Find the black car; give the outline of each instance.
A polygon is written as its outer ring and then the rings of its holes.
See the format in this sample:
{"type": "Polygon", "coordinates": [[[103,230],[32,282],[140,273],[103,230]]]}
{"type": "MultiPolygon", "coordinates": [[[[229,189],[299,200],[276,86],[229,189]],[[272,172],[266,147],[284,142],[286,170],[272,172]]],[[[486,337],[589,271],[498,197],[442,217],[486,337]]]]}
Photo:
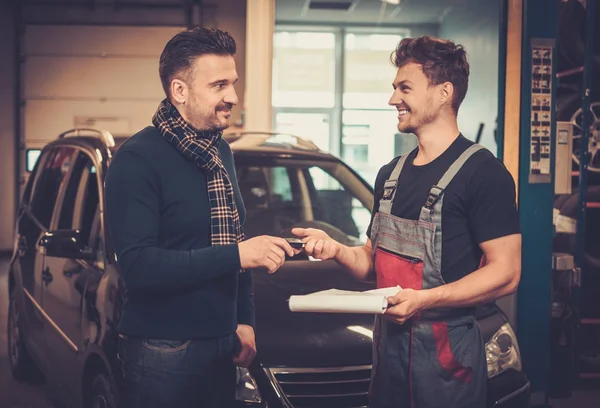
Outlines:
{"type": "MultiPolygon", "coordinates": [[[[73,407],[117,407],[121,371],[116,349],[118,335],[116,329],[124,291],[111,240],[105,224],[103,181],[112,154],[122,140],[115,141],[108,132],[80,129],[63,133],[53,142],[44,147],[27,182],[17,220],[13,258],[10,265],[8,335],[10,369],[17,379],[27,379],[36,365],[64,404],[73,407]]],[[[237,401],[244,407],[366,407],[370,373],[373,315],[291,313],[286,302],[291,295],[304,294],[326,289],[363,290],[373,289],[373,283],[355,281],[332,261],[317,261],[304,255],[292,258],[274,275],[260,269],[254,272],[258,354],[250,369],[238,369],[237,401]]],[[[341,161],[319,150],[311,142],[290,135],[259,133],[246,133],[226,136],[234,151],[238,178],[247,210],[246,234],[250,236],[267,234],[289,237],[293,226],[319,227],[346,245],[361,245],[364,241],[373,203],[373,191],[356,173],[341,161]]],[[[527,407],[529,402],[529,384],[523,371],[516,337],[506,317],[494,304],[478,308],[477,315],[486,343],[489,382],[488,407],[527,407]]]]}

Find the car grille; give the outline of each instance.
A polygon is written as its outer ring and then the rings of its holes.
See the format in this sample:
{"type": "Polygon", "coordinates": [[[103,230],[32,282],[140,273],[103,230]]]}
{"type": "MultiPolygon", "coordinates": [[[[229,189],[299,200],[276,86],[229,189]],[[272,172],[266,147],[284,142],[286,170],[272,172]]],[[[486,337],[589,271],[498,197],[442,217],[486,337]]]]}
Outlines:
{"type": "Polygon", "coordinates": [[[298,408],[315,408],[319,407],[338,408],[356,408],[368,406],[368,396],[371,365],[362,366],[335,368],[266,368],[267,374],[271,379],[282,396],[287,402],[289,407],[298,408]]]}

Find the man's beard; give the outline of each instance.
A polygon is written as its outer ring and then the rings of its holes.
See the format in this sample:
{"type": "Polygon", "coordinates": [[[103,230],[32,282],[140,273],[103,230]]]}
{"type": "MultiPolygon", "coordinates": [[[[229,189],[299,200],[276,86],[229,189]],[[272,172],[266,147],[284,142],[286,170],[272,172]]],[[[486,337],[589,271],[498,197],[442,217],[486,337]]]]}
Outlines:
{"type": "Polygon", "coordinates": [[[226,103],[222,103],[217,106],[214,111],[209,114],[205,114],[206,110],[202,108],[202,106],[194,101],[191,101],[187,109],[190,120],[190,124],[196,131],[203,132],[221,132],[229,127],[229,122],[221,123],[218,118],[218,112],[227,110],[231,111],[234,105],[226,103]]]}
{"type": "Polygon", "coordinates": [[[221,111],[229,111],[229,115],[230,115],[233,108],[233,104],[227,103],[221,103],[216,107],[214,115],[214,122],[215,126],[213,128],[214,131],[222,131],[226,129],[230,126],[230,122],[229,121],[231,117],[231,115],[229,118],[225,123],[221,124],[219,123],[218,118],[218,113],[221,111]]]}
{"type": "MultiPolygon", "coordinates": [[[[410,121],[405,125],[399,123],[398,126],[399,131],[403,133],[408,133],[417,134],[420,129],[429,124],[435,121],[439,115],[439,110],[435,111],[437,110],[430,108],[421,114],[416,123],[410,123],[410,121]]],[[[428,101],[427,106],[431,106],[430,100],[428,101]]],[[[413,114],[412,110],[409,110],[409,115],[413,114]]]]}

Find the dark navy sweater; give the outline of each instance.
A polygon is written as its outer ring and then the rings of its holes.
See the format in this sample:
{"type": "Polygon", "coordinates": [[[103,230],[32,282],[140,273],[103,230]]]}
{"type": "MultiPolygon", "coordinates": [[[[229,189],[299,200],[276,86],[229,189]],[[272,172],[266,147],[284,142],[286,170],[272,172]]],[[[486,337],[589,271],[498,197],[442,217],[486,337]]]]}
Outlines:
{"type": "MultiPolygon", "coordinates": [[[[206,175],[193,163],[181,154],[152,127],[147,127],[127,140],[118,150],[112,160],[105,180],[106,200],[106,215],[118,262],[127,290],[127,294],[119,325],[119,331],[125,335],[167,339],[192,339],[217,337],[233,333],[239,323],[254,326],[254,308],[251,272],[239,273],[240,263],[238,245],[211,246],[210,228],[211,224],[206,175]]],[[[220,155],[233,183],[235,198],[241,221],[245,220],[245,210],[237,182],[231,148],[222,139],[219,146],[220,155]]]]}

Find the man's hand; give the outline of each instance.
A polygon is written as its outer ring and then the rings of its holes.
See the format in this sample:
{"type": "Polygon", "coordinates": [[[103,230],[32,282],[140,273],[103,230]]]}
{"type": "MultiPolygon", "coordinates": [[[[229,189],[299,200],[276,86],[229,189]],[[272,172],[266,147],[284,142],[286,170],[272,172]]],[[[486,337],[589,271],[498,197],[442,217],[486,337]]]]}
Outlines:
{"type": "Polygon", "coordinates": [[[334,259],[340,250],[340,244],[336,241],[330,238],[328,234],[321,230],[310,228],[306,229],[302,228],[293,228],[291,232],[295,235],[302,238],[302,240],[305,244],[304,250],[306,254],[320,260],[334,259]]]}
{"type": "Polygon", "coordinates": [[[397,323],[402,324],[412,317],[416,313],[425,309],[427,305],[427,297],[425,291],[409,289],[401,289],[396,295],[387,298],[389,306],[385,313],[390,319],[397,323]]]}
{"type": "Polygon", "coordinates": [[[254,329],[250,326],[246,325],[239,325],[236,331],[241,347],[241,348],[238,354],[234,355],[233,362],[236,366],[248,368],[253,360],[256,354],[256,350],[255,337],[254,329]]]}
{"type": "Polygon", "coordinates": [[[249,269],[259,267],[266,267],[270,273],[274,273],[284,264],[286,252],[291,257],[297,254],[286,240],[282,238],[267,236],[259,236],[240,243],[238,244],[239,248],[239,253],[242,269],[249,269]]]}

